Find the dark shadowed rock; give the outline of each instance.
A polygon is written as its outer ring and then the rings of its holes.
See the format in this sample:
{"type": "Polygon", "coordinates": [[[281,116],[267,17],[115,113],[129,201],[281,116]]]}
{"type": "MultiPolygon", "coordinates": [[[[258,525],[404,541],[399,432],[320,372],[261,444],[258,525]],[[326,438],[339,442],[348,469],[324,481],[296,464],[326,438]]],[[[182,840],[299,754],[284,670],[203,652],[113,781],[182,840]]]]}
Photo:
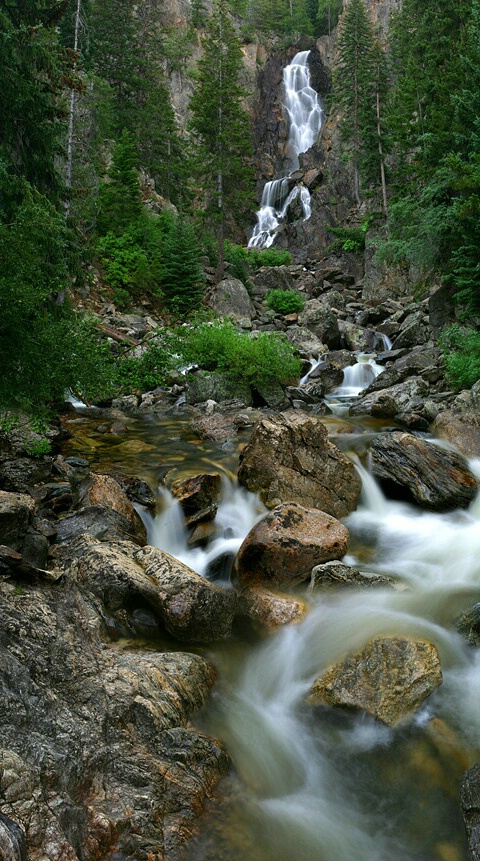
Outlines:
{"type": "Polygon", "coordinates": [[[447,450],[407,433],[395,432],[380,435],[372,442],[371,453],[373,475],[393,489],[397,487],[397,496],[400,488],[405,496],[412,499],[424,508],[437,511],[445,511],[460,507],[467,507],[475,496],[478,488],[478,482],[462,456],[455,452],[447,450]]]}
{"type": "Polygon", "coordinates": [[[188,526],[201,521],[213,520],[217,510],[217,504],[221,487],[221,479],[219,473],[201,473],[183,480],[176,480],[171,484],[170,489],[172,493],[178,501],[182,509],[188,526]]]}
{"type": "Polygon", "coordinates": [[[336,315],[332,309],[317,299],[312,299],[307,302],[304,309],[299,315],[298,321],[300,326],[310,330],[314,335],[331,349],[337,349],[340,345],[340,333],[336,315]]]}
{"type": "Polygon", "coordinates": [[[282,502],[293,501],[310,508],[318,508],[336,517],[343,517],[355,509],[361,490],[361,483],[353,464],[328,439],[326,427],[319,418],[300,411],[289,411],[280,415],[261,418],[254,427],[251,437],[241,454],[238,478],[250,491],[258,492],[265,505],[270,508],[282,502]]]}
{"type": "Polygon", "coordinates": [[[438,652],[432,644],[422,640],[389,637],[375,639],[362,650],[351,655],[344,661],[327,670],[313,685],[310,700],[311,704],[324,704],[365,710],[372,716],[389,725],[393,725],[415,712],[426,698],[441,684],[442,674],[438,652]]]}
{"type": "Polygon", "coordinates": [[[428,395],[429,391],[428,383],[420,377],[413,377],[396,385],[373,391],[369,389],[362,392],[359,400],[350,407],[349,414],[353,416],[370,415],[380,418],[394,418],[411,413],[423,408],[424,400],[428,395]]]}
{"type": "Polygon", "coordinates": [[[261,584],[272,585],[293,584],[307,580],[315,564],[342,557],[347,550],[349,534],[345,526],[329,515],[316,509],[307,509],[295,503],[286,503],[277,507],[267,514],[252,528],[239,549],[235,563],[235,574],[240,584],[261,584]]]}
{"type": "Polygon", "coordinates": [[[108,507],[97,505],[84,508],[80,511],[67,516],[58,522],[57,535],[57,542],[70,542],[80,535],[87,534],[99,539],[105,540],[126,539],[134,541],[141,545],[146,543],[146,530],[142,523],[133,525],[130,519],[108,507]]]}
{"type": "Polygon", "coordinates": [[[461,789],[461,802],[467,833],[470,852],[472,861],[480,861],[480,763],[476,763],[470,770],[466,772],[461,789]]]}
{"type": "Polygon", "coordinates": [[[28,494],[12,493],[4,491],[0,491],[0,544],[4,544],[9,546],[16,550],[20,549],[29,525],[33,516],[35,505],[34,500],[28,494]]]}
{"type": "Polygon", "coordinates": [[[187,404],[194,404],[203,403],[209,400],[220,402],[236,399],[240,401],[243,406],[249,406],[252,402],[252,395],[248,384],[241,384],[236,381],[234,382],[224,374],[218,372],[200,371],[189,372],[186,377],[187,386],[186,395],[187,404]]]}

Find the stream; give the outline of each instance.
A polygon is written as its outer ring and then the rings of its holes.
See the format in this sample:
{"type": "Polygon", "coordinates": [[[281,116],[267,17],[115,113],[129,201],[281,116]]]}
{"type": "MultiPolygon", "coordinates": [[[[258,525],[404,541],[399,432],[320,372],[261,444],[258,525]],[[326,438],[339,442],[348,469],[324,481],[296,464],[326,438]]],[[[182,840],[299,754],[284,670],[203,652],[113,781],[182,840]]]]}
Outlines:
{"type": "MultiPolygon", "coordinates": [[[[351,536],[348,556],[343,560],[367,572],[386,574],[395,580],[396,589],[310,591],[307,585],[298,590],[311,607],[305,620],[263,638],[238,628],[231,641],[202,650],[218,667],[219,679],[208,707],[199,718],[200,727],[223,740],[239,779],[225,813],[209,816],[199,838],[188,845],[187,861],[382,861],[466,861],[468,856],[459,801],[459,787],[464,771],[479,758],[480,720],[480,655],[467,647],[453,624],[460,613],[477,601],[480,566],[480,501],[475,501],[469,510],[440,514],[427,513],[406,503],[388,500],[353,450],[364,483],[359,509],[344,520],[351,536]],[[410,722],[393,730],[365,715],[308,706],[305,701],[313,681],[324,669],[378,635],[407,635],[429,640],[439,648],[444,681],[410,722]]],[[[180,409],[166,417],[129,420],[120,437],[102,430],[102,416],[78,413],[68,424],[72,436],[64,453],[86,456],[97,470],[135,474],[158,486],[168,470],[178,478],[204,471],[221,471],[224,489],[214,540],[206,549],[189,550],[179,508],[163,487],[159,491],[159,513],[154,519],[145,514],[150,542],[174,554],[204,575],[213,559],[224,551],[233,555],[247,532],[264,509],[255,496],[238,487],[235,480],[239,449],[246,437],[221,445],[196,439],[180,409]]],[[[332,435],[351,430],[351,446],[362,450],[357,441],[373,427],[333,415],[324,419],[332,435]]],[[[471,467],[479,474],[480,465],[474,462],[471,467]]]]}

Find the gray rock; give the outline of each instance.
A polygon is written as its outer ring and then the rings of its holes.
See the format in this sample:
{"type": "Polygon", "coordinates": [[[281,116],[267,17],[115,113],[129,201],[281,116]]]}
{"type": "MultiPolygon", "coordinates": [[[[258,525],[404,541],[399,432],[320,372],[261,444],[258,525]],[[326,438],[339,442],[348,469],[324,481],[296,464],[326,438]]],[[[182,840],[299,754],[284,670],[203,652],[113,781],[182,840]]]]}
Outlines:
{"type": "Polygon", "coordinates": [[[319,588],[324,589],[342,587],[350,587],[363,589],[374,587],[378,588],[387,587],[392,587],[394,582],[391,578],[380,575],[359,572],[360,570],[339,561],[330,561],[315,566],[311,571],[310,588],[312,590],[319,588]]]}
{"type": "Polygon", "coordinates": [[[212,372],[200,370],[193,372],[189,372],[186,377],[187,386],[186,395],[186,402],[189,404],[197,404],[212,400],[218,402],[228,401],[234,398],[241,401],[243,406],[250,406],[252,402],[252,395],[248,384],[242,384],[238,382],[233,382],[227,375],[217,372],[212,372]]]}
{"type": "Polygon", "coordinates": [[[478,488],[478,481],[470,470],[464,458],[457,453],[447,450],[407,433],[395,432],[378,435],[371,444],[371,462],[374,476],[380,480],[388,483],[390,488],[402,489],[403,493],[422,507],[437,511],[446,511],[468,506],[475,496],[478,488]]]}
{"type": "Polygon", "coordinates": [[[35,505],[34,500],[28,494],[12,493],[4,491],[0,491],[0,544],[5,544],[17,550],[21,548],[24,539],[28,528],[33,516],[35,505]]]}
{"type": "Polygon", "coordinates": [[[340,345],[340,333],[337,318],[333,310],[326,305],[319,299],[312,299],[307,302],[303,311],[300,313],[298,318],[299,326],[309,329],[316,337],[331,349],[337,349],[340,345]]]}
{"type": "Polygon", "coordinates": [[[250,318],[254,316],[254,305],[243,282],[236,278],[228,276],[215,286],[211,299],[214,310],[221,315],[239,320],[243,318],[250,318]]]}
{"type": "Polygon", "coordinates": [[[404,382],[377,391],[362,393],[360,399],[350,407],[349,414],[353,416],[364,415],[370,415],[381,418],[395,418],[399,415],[406,415],[419,409],[418,401],[427,398],[429,391],[429,385],[420,377],[412,377],[404,382]]]}
{"type": "Polygon", "coordinates": [[[461,789],[461,803],[463,811],[468,839],[470,854],[472,861],[480,861],[480,763],[478,763],[466,772],[461,789]]]}
{"type": "Polygon", "coordinates": [[[259,492],[262,500],[267,507],[272,508],[282,502],[294,501],[308,508],[318,508],[335,517],[342,517],[355,509],[361,490],[361,482],[351,461],[329,442],[326,427],[319,418],[300,411],[288,411],[277,416],[261,417],[255,426],[250,439],[240,456],[239,481],[253,492],[259,492]]]}

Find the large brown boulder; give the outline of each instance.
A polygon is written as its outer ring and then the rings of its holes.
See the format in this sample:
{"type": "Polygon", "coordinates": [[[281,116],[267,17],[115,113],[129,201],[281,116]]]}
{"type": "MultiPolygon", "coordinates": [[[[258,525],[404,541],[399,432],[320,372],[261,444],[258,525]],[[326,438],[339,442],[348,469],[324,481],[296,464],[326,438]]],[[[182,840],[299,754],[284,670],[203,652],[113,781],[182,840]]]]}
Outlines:
{"type": "Polygon", "coordinates": [[[318,417],[299,411],[288,411],[280,415],[263,417],[256,423],[250,439],[240,457],[238,480],[252,492],[258,492],[265,505],[270,509],[283,502],[292,501],[309,508],[318,508],[334,517],[343,517],[355,510],[361,491],[361,482],[353,463],[334,445],[329,442],[326,427],[318,417]]]}
{"type": "Polygon", "coordinates": [[[237,596],[237,615],[248,619],[256,630],[269,632],[275,630],[287,624],[293,624],[301,622],[307,614],[307,603],[299,598],[274,592],[261,586],[255,586],[239,592],[237,596]]]}
{"type": "Polygon", "coordinates": [[[311,704],[323,704],[364,710],[374,717],[389,725],[393,725],[416,711],[425,699],[441,684],[442,675],[439,657],[435,646],[426,641],[392,637],[374,639],[363,649],[347,657],[345,661],[330,668],[319,677],[313,686],[310,698],[311,704]]]}
{"type": "Polygon", "coordinates": [[[424,508],[436,511],[445,511],[468,506],[475,496],[478,488],[478,482],[462,456],[455,452],[444,449],[408,433],[400,432],[393,432],[380,435],[373,441],[371,448],[372,469],[375,477],[388,483],[390,490],[395,488],[424,508]]]}
{"type": "Polygon", "coordinates": [[[221,478],[219,473],[201,473],[183,480],[175,480],[171,485],[170,489],[172,493],[179,502],[188,525],[192,525],[200,521],[213,520],[216,514],[221,487],[221,478]]]}
{"type": "Polygon", "coordinates": [[[240,583],[249,585],[258,584],[278,585],[299,583],[309,578],[313,567],[319,563],[342,557],[347,552],[349,533],[345,526],[329,515],[316,509],[307,509],[295,503],[284,503],[268,513],[252,528],[239,549],[235,562],[235,575],[240,583]]]}

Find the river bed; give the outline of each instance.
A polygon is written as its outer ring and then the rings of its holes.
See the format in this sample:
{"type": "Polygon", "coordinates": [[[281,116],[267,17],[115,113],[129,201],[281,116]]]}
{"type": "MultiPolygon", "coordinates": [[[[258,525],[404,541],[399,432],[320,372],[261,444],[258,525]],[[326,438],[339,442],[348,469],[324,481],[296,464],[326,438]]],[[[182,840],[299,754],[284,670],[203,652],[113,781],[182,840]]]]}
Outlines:
{"type": "MultiPolygon", "coordinates": [[[[238,630],[230,642],[204,650],[219,669],[219,680],[207,710],[198,718],[203,729],[223,739],[238,777],[231,802],[220,817],[207,819],[199,839],[188,846],[187,861],[348,861],[465,861],[468,857],[459,800],[459,787],[464,771],[480,758],[480,659],[476,650],[468,648],[454,627],[457,616],[479,599],[480,563],[480,506],[477,500],[469,510],[434,515],[402,502],[387,500],[368,473],[362,468],[363,494],[357,511],[344,520],[351,534],[348,562],[366,572],[388,574],[398,588],[349,591],[310,592],[307,586],[299,591],[311,606],[306,620],[263,638],[238,630]],[[442,661],[443,683],[407,725],[391,729],[365,715],[309,706],[305,702],[313,680],[327,667],[379,635],[411,635],[435,643],[442,661]]],[[[181,411],[160,419],[129,420],[114,431],[101,415],[91,411],[66,422],[73,437],[65,444],[64,455],[86,456],[95,470],[137,475],[156,487],[169,470],[178,478],[204,471],[220,471],[225,477],[224,510],[230,509],[230,519],[221,522],[220,540],[240,541],[263,509],[256,499],[234,485],[239,449],[249,434],[222,445],[197,439],[181,411]]],[[[171,506],[163,497],[161,514],[149,523],[149,541],[166,549],[174,528],[176,545],[182,545],[182,525],[165,526],[171,506]]],[[[341,432],[342,448],[361,448],[361,434],[379,429],[333,418],[325,420],[334,436],[341,432]]],[[[186,548],[184,560],[199,570],[202,560],[194,561],[186,548]]]]}

